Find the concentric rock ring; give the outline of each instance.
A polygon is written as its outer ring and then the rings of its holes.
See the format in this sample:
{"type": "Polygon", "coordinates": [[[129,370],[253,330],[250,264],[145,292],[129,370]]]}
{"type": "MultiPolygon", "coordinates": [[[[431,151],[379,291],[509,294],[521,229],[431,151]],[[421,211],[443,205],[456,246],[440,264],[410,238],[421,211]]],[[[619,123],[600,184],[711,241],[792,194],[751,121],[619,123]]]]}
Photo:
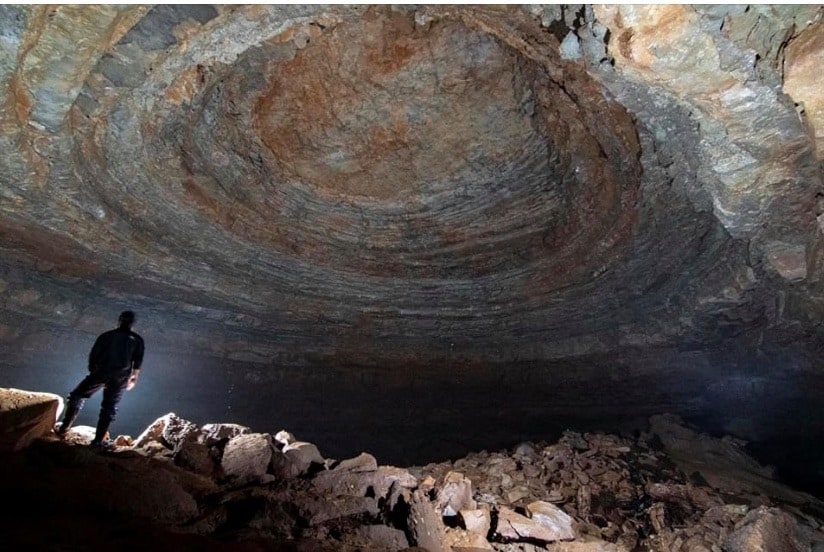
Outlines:
{"type": "MultiPolygon", "coordinates": [[[[363,290],[363,276],[377,279],[368,283],[372,294],[388,296],[400,288],[417,304],[434,278],[441,293],[458,303],[469,278],[503,276],[515,287],[536,286],[545,293],[561,285],[576,272],[593,272],[581,259],[581,252],[603,254],[629,234],[639,178],[638,151],[630,118],[617,106],[611,110],[619,126],[607,126],[579,116],[606,105],[601,89],[573,67],[566,91],[547,77],[545,69],[493,35],[450,20],[417,28],[411,14],[394,14],[385,19],[375,14],[322,31],[303,50],[271,42],[239,54],[235,64],[210,76],[221,84],[210,83],[202,65],[192,74],[199,92],[158,120],[155,111],[136,116],[119,104],[111,107],[114,120],[121,119],[132,139],[104,141],[105,158],[132,158],[143,174],[115,175],[119,181],[144,181],[132,192],[148,206],[146,216],[170,235],[192,236],[194,229],[174,226],[208,218],[219,242],[209,255],[225,255],[224,239],[238,240],[274,268],[276,280],[318,278],[318,287],[333,281],[337,287],[321,292],[321,299],[349,305],[363,290]],[[178,169],[180,186],[165,186],[172,167],[178,169]],[[308,275],[293,264],[309,265],[323,274],[308,275]]],[[[177,81],[160,94],[169,100],[182,85],[177,81]]],[[[199,247],[210,248],[208,235],[199,230],[199,247]]]]}

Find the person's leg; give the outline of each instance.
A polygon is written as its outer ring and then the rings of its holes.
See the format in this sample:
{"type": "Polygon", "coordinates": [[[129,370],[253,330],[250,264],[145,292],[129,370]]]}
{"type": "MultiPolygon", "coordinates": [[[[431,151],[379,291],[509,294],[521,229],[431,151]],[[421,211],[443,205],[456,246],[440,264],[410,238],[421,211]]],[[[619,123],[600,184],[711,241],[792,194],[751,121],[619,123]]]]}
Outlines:
{"type": "Polygon", "coordinates": [[[118,376],[110,378],[105,385],[101,407],[95,437],[91,444],[99,445],[103,442],[111,424],[115,419],[117,412],[117,408],[127,384],[129,375],[128,373],[124,376],[118,376]]]}
{"type": "Polygon", "coordinates": [[[94,374],[88,374],[78,385],[73,391],[69,394],[63,420],[56,432],[60,436],[64,436],[74,423],[82,408],[86,400],[106,384],[94,374]]]}

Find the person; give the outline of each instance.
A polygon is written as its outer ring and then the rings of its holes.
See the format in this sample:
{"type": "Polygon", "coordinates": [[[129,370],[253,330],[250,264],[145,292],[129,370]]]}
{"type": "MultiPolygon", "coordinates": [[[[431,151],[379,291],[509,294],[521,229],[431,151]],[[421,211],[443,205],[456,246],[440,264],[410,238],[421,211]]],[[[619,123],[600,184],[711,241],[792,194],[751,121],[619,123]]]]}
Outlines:
{"type": "Polygon", "coordinates": [[[119,316],[118,328],[103,333],[96,340],[90,352],[88,367],[89,373],[68,396],[67,406],[62,423],[54,430],[58,436],[64,437],[75,421],[86,400],[103,388],[103,397],[94,439],[91,444],[100,448],[109,448],[111,444],[106,437],[111,424],[115,419],[119,403],[125,390],[132,390],[137,383],[144,355],[144,340],[131,329],[137,319],[133,311],[124,311],[119,316]]]}

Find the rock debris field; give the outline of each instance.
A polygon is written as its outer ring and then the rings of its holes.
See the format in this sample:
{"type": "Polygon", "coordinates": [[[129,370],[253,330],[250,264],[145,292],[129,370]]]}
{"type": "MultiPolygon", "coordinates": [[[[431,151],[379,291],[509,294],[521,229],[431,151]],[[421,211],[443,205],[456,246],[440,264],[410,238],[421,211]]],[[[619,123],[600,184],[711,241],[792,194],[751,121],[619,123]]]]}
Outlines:
{"type": "Polygon", "coordinates": [[[478,452],[456,460],[406,468],[382,465],[368,452],[346,459],[325,458],[317,445],[301,441],[287,431],[264,434],[234,423],[196,424],[171,413],[159,418],[138,437],[117,436],[113,450],[103,452],[87,447],[94,429],[77,426],[61,442],[48,429],[59,411],[60,399],[50,394],[4,389],[0,390],[0,429],[3,437],[2,492],[19,506],[3,520],[6,542],[55,550],[90,550],[118,544],[168,549],[195,546],[205,550],[398,551],[463,552],[494,551],[617,552],[621,551],[702,552],[786,552],[824,550],[824,502],[774,481],[769,468],[760,466],[746,454],[743,442],[729,437],[716,438],[695,432],[673,415],[652,416],[648,431],[629,436],[567,431],[557,442],[523,442],[508,450],[478,452]]]}

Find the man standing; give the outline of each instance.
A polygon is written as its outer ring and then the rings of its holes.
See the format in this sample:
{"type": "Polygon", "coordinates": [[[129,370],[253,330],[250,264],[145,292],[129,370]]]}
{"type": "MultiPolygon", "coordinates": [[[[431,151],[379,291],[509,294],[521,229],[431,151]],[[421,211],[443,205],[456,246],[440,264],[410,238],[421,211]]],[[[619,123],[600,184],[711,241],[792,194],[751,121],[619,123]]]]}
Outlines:
{"type": "Polygon", "coordinates": [[[135,314],[131,311],[125,311],[120,314],[118,328],[103,333],[96,340],[89,356],[89,373],[69,395],[63,421],[56,430],[57,435],[63,437],[75,421],[86,400],[99,390],[104,388],[103,397],[95,437],[91,444],[98,447],[107,447],[111,444],[104,441],[117,412],[117,406],[122,397],[124,390],[131,390],[137,382],[144,354],[144,343],[142,338],[130,329],[135,322],[135,314]]]}

